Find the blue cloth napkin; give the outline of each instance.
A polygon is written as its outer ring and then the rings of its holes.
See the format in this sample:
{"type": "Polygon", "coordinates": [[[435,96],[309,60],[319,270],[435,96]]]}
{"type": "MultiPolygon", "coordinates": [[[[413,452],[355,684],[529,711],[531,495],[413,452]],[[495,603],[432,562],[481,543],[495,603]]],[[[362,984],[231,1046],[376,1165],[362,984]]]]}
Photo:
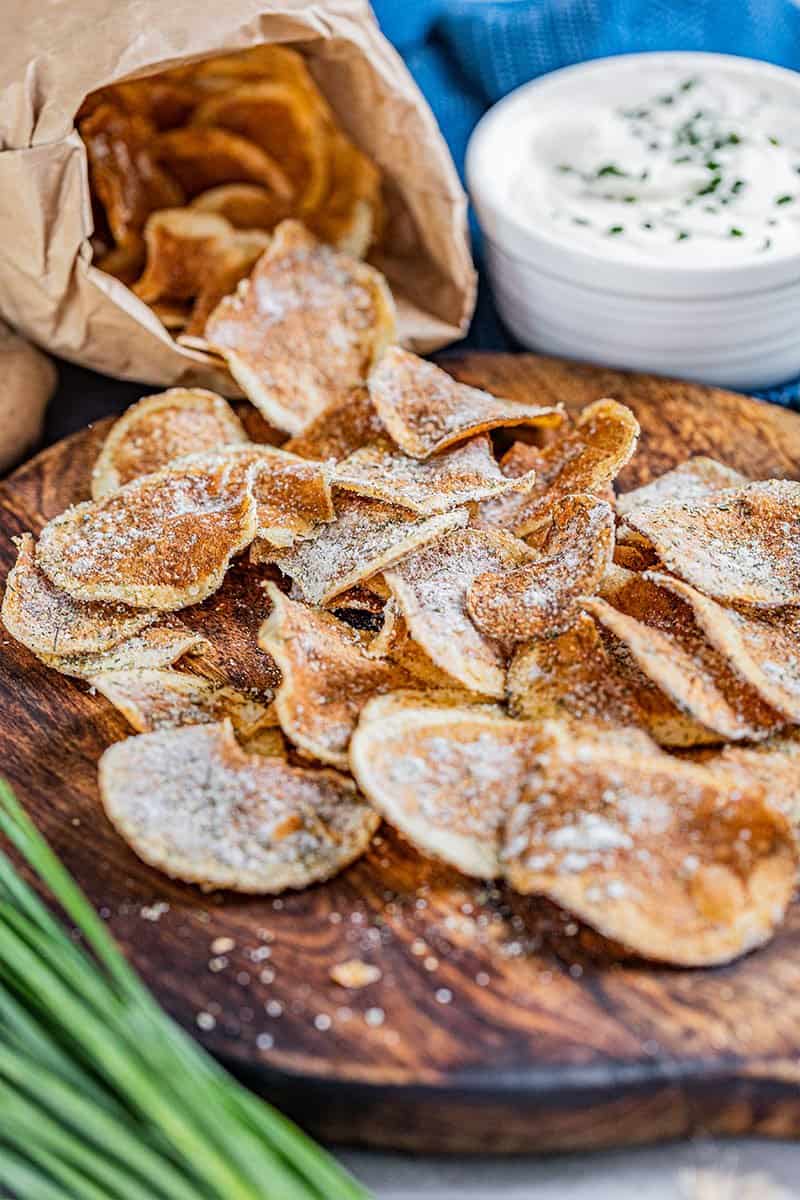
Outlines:
{"type": "MultiPolygon", "coordinates": [[[[656,50],[703,50],[750,56],[800,71],[800,2],[796,0],[401,0],[372,0],[384,30],[399,49],[434,111],[462,176],[466,145],[475,123],[487,108],[519,85],[552,70],[581,61],[622,53],[656,50]]],[[[486,349],[509,349],[514,342],[500,323],[482,277],[477,310],[465,346],[486,349]]],[[[800,379],[760,394],[776,402],[800,408],[800,379]]],[[[476,253],[480,268],[480,240],[473,221],[476,253]]]]}

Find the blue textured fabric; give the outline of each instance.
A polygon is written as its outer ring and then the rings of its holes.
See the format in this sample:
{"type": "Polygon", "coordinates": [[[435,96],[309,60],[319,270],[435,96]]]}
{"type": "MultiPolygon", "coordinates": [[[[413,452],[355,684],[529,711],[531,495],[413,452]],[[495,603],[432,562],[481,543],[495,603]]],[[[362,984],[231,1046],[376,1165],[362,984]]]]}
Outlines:
{"type": "MultiPolygon", "coordinates": [[[[481,115],[492,104],[522,83],[563,66],[608,55],[651,50],[703,50],[750,56],[800,71],[800,0],[401,0],[373,0],[378,19],[401,53],[426,96],[443,131],[461,173],[468,136],[481,115]]],[[[509,349],[514,343],[501,325],[482,278],[477,311],[465,345],[485,349],[509,349]]],[[[800,379],[761,394],[770,400],[800,408],[800,379]]],[[[473,222],[476,254],[480,267],[480,240],[473,222]]]]}

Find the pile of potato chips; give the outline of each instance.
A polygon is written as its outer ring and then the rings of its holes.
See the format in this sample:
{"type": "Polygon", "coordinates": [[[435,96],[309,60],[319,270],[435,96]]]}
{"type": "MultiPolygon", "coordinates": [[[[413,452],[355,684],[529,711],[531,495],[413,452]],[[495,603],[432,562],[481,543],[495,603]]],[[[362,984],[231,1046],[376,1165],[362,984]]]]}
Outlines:
{"type": "Polygon", "coordinates": [[[200,336],[210,311],[248,275],[268,243],[271,231],[285,218],[297,217],[320,239],[359,258],[380,238],[384,219],[378,168],[344,135],[299,52],[280,45],[264,45],[132,81],[113,85],[89,95],[77,116],[77,126],[87,150],[95,227],[92,243],[95,265],[127,283],[175,335],[200,336]]]}
{"type": "MultiPolygon", "coordinates": [[[[277,226],[246,282],[211,309],[201,336],[225,361],[259,414],[201,390],[176,389],[140,400],[111,428],[93,471],[91,496],[20,540],[1,615],[8,631],[54,670],[85,679],[124,715],[137,733],[107,750],[99,765],[102,800],[110,820],[140,857],[174,877],[209,887],[269,894],[327,878],[362,854],[383,818],[420,849],[478,878],[504,880],[519,893],[546,896],[631,953],[686,966],[726,962],[770,938],[791,899],[796,876],[800,702],[800,483],[748,481],[721,463],[700,457],[617,499],[612,481],[635,452],[639,428],[629,408],[601,399],[571,421],[558,406],[504,399],[454,381],[444,370],[395,345],[392,298],[376,270],[316,239],[305,225],[288,219],[277,226]]],[[[162,98],[177,106],[191,73],[162,98]]]]}

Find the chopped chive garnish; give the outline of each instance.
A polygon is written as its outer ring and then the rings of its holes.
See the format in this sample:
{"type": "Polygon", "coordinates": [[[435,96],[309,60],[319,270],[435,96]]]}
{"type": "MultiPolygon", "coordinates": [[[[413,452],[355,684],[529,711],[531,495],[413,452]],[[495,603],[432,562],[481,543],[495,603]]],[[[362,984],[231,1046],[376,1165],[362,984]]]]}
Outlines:
{"type": "Polygon", "coordinates": [[[743,231],[736,227],[731,227],[729,230],[729,237],[743,237],[744,235],[743,231]]]}
{"type": "Polygon", "coordinates": [[[627,173],[622,170],[614,164],[610,163],[605,165],[597,170],[596,174],[598,178],[609,176],[627,177],[627,173]]]}
{"type": "Polygon", "coordinates": [[[676,239],[677,241],[681,241],[689,239],[690,234],[687,230],[682,230],[678,232],[676,239]]]}
{"type": "Polygon", "coordinates": [[[607,231],[609,235],[618,235],[624,233],[624,226],[620,225],[615,225],[610,227],[607,231]]]}
{"type": "Polygon", "coordinates": [[[795,198],[794,195],[786,194],[776,198],[775,203],[777,205],[785,205],[793,202],[795,198]]]}

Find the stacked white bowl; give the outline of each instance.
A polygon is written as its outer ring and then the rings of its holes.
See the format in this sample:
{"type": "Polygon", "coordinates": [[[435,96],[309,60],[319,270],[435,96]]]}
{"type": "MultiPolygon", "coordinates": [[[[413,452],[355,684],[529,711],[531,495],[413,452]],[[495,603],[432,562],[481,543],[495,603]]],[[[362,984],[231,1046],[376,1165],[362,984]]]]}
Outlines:
{"type": "Polygon", "coordinates": [[[800,75],[760,62],[721,55],[678,53],[627,55],[569,67],[525,85],[496,105],[478,124],[466,154],[468,187],[483,231],[486,263],[498,309],[506,325],[523,345],[543,353],[681,377],[741,389],[769,388],[800,374],[800,252],[790,246],[775,253],[715,261],[712,254],[695,255],[687,245],[659,258],[625,252],[619,238],[607,244],[570,236],[568,228],[523,219],[515,196],[532,113],[557,121],[560,112],[575,111],[576,97],[640,95],[666,69],[676,77],[690,77],[711,70],[752,87],[764,85],[790,110],[797,109],[798,147],[798,188],[800,192],[800,75]]]}

